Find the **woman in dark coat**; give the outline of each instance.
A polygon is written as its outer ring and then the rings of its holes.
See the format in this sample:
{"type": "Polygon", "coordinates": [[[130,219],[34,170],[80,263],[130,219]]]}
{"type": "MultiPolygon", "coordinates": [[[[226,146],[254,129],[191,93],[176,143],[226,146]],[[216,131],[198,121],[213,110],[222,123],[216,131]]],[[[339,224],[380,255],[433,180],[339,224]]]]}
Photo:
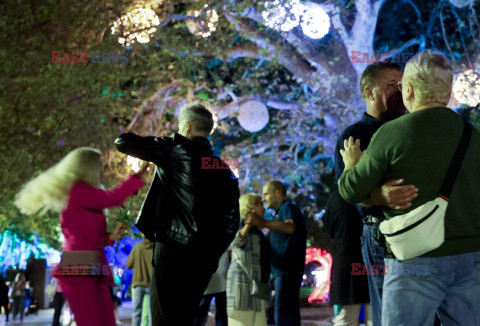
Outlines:
{"type": "Polygon", "coordinates": [[[361,217],[357,209],[354,205],[347,203],[339,194],[337,189],[331,193],[327,204],[325,216],[323,217],[324,227],[333,239],[332,265],[331,276],[330,303],[334,305],[335,315],[334,324],[349,325],[358,325],[358,320],[361,304],[365,304],[366,318],[366,325],[371,325],[368,284],[367,275],[363,271],[363,260],[361,250],[361,239],[363,226],[361,217]]]}

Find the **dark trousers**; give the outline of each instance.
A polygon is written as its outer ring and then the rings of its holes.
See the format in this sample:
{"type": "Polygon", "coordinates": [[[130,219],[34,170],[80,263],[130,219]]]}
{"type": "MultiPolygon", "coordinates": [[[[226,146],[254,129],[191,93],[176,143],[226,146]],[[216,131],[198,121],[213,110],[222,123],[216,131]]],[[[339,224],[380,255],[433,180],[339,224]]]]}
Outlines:
{"type": "Polygon", "coordinates": [[[151,287],[151,297],[150,298],[152,319],[152,325],[161,326],[191,326],[196,313],[197,313],[201,298],[208,285],[212,274],[216,270],[221,253],[212,255],[196,249],[171,246],[166,246],[156,241],[154,249],[154,270],[151,287]]]}
{"type": "Polygon", "coordinates": [[[8,299],[5,301],[0,303],[0,312],[2,307],[3,307],[5,312],[6,318],[7,323],[9,319],[9,311],[8,306],[9,302],[8,299]]]}
{"type": "Polygon", "coordinates": [[[226,296],[226,292],[220,292],[207,295],[205,295],[201,298],[199,307],[197,315],[194,319],[193,326],[204,326],[206,323],[211,302],[214,297],[215,299],[215,326],[228,326],[228,321],[226,303],[227,305],[226,296]]]}
{"type": "Polygon", "coordinates": [[[273,279],[273,284],[275,292],[274,314],[275,316],[276,326],[301,326],[299,299],[299,295],[302,278],[302,276],[294,275],[289,275],[287,276],[278,276],[273,279]]]}
{"type": "Polygon", "coordinates": [[[64,296],[62,292],[56,292],[53,301],[54,315],[52,323],[52,326],[59,326],[60,324],[60,319],[63,306],[65,301],[64,296]]]}

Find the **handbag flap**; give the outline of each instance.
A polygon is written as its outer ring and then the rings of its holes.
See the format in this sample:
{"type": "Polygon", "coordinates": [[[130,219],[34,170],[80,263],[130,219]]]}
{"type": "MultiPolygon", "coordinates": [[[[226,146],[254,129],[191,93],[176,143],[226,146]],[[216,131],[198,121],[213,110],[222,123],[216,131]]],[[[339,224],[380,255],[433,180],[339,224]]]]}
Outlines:
{"type": "Polygon", "coordinates": [[[94,264],[100,262],[100,255],[98,251],[64,251],[62,255],[60,265],[83,265],[94,264]]]}
{"type": "Polygon", "coordinates": [[[408,213],[396,216],[388,220],[381,222],[379,227],[381,232],[385,235],[390,235],[397,232],[405,229],[416,223],[421,221],[434,213],[439,214],[445,214],[448,204],[446,200],[438,196],[437,198],[424,204],[409,212],[408,213]]]}

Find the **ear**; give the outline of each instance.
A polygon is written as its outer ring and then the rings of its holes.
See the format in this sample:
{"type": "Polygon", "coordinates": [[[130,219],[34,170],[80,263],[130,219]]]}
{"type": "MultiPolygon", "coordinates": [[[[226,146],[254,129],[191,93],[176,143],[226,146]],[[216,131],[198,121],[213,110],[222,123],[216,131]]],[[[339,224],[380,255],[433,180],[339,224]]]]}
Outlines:
{"type": "Polygon", "coordinates": [[[406,100],[410,100],[414,98],[414,90],[413,86],[409,83],[406,83],[406,91],[405,89],[406,95],[406,100]]]}
{"type": "Polygon", "coordinates": [[[185,124],[185,130],[186,136],[190,135],[190,132],[191,134],[193,130],[193,126],[190,121],[186,121],[185,124]]]}
{"type": "Polygon", "coordinates": [[[369,101],[374,101],[375,98],[373,92],[373,88],[370,86],[365,86],[364,91],[366,99],[371,100],[369,101]]]}

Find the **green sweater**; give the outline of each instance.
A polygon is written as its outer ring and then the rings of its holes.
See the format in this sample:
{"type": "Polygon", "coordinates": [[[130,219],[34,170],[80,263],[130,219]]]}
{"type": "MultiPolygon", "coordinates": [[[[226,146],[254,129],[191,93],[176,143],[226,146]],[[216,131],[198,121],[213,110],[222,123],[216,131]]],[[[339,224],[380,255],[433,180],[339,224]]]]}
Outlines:
{"type": "MultiPolygon", "coordinates": [[[[406,184],[413,184],[419,188],[418,197],[413,200],[412,205],[409,210],[399,211],[383,208],[387,219],[408,212],[437,197],[442,183],[459,142],[463,129],[462,118],[449,108],[438,107],[420,110],[384,124],[373,137],[369,146],[355,167],[344,172],[339,181],[339,191],[348,202],[357,203],[366,200],[373,189],[389,180],[404,178],[406,184]]],[[[480,132],[473,127],[471,141],[451,195],[445,218],[445,242],[438,248],[420,257],[438,257],[480,251],[480,132]]]]}
{"type": "Polygon", "coordinates": [[[133,287],[138,286],[143,286],[147,287],[150,286],[153,268],[152,264],[153,252],[153,247],[152,243],[148,240],[144,240],[136,245],[132,250],[129,255],[126,266],[128,270],[133,268],[133,272],[132,283],[133,287]]]}

